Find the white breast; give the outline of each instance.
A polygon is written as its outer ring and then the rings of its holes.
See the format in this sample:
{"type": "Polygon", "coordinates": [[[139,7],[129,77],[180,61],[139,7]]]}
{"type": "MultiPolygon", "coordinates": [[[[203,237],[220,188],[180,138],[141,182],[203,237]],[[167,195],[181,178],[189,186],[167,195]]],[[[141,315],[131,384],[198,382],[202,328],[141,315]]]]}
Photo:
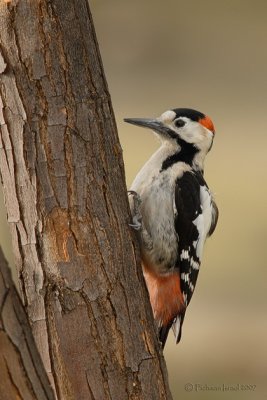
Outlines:
{"type": "Polygon", "coordinates": [[[158,272],[163,272],[175,266],[177,260],[178,248],[178,239],[174,225],[174,210],[173,205],[175,185],[176,179],[183,174],[186,170],[190,170],[189,166],[183,163],[178,163],[169,168],[165,171],[160,172],[161,167],[163,162],[170,153],[170,149],[162,146],[151,158],[144,166],[137,175],[130,189],[136,191],[140,196],[142,201],[141,206],[142,223],[150,235],[152,240],[153,245],[152,249],[142,249],[144,255],[158,272]]]}

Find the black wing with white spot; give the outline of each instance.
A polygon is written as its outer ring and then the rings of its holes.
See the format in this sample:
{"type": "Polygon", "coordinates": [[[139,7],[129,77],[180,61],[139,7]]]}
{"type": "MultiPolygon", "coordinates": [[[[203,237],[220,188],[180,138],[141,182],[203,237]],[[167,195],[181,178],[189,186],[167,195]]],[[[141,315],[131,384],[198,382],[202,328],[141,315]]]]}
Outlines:
{"type": "MultiPolygon", "coordinates": [[[[185,172],[182,177],[177,180],[175,191],[175,206],[176,210],[175,223],[175,227],[178,238],[178,245],[179,251],[177,265],[180,271],[181,287],[186,307],[189,304],[196,284],[199,270],[203,245],[206,237],[205,230],[205,223],[210,225],[209,218],[211,221],[211,197],[204,179],[201,173],[189,172],[185,172]],[[203,206],[203,201],[207,203],[204,211],[203,206]]],[[[178,316],[173,326],[177,342],[179,342],[181,335],[181,329],[184,317],[184,313],[178,316]]],[[[211,228],[209,226],[207,231],[211,228]]]]}

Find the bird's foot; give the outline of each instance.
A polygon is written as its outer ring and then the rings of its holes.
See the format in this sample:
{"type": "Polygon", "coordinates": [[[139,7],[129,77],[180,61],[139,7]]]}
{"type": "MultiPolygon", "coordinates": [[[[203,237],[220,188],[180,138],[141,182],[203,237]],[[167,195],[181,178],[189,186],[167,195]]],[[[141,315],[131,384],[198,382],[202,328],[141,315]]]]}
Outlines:
{"type": "Polygon", "coordinates": [[[132,228],[138,231],[141,230],[142,226],[142,216],[140,211],[141,199],[138,193],[134,191],[130,190],[127,192],[129,193],[127,194],[132,196],[133,205],[132,212],[132,222],[134,222],[128,225],[132,227],[132,228]]]}

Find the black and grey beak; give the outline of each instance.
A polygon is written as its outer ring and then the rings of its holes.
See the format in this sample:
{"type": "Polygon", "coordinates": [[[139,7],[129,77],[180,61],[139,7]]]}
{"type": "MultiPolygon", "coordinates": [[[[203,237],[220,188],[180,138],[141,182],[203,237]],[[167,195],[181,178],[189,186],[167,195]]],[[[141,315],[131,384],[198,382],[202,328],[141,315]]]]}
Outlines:
{"type": "Polygon", "coordinates": [[[164,135],[168,135],[169,137],[169,131],[171,130],[160,121],[156,119],[140,118],[125,118],[124,121],[128,123],[146,128],[152,129],[154,131],[164,135]]]}
{"type": "Polygon", "coordinates": [[[125,118],[124,121],[131,124],[143,127],[152,129],[157,131],[158,130],[161,128],[162,128],[162,123],[159,121],[155,119],[143,118],[125,118]]]}

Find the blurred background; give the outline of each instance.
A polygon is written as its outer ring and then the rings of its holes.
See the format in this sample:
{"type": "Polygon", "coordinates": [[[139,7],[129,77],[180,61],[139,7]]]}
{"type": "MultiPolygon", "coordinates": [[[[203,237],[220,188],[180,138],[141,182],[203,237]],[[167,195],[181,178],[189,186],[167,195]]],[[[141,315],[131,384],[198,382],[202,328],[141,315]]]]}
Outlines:
{"type": "MultiPolygon", "coordinates": [[[[196,290],[188,309],[184,324],[182,341],[177,347],[174,343],[174,336],[170,333],[165,352],[170,382],[174,400],[190,399],[267,399],[267,274],[267,190],[266,185],[267,157],[267,2],[263,0],[186,0],[146,0],[91,0],[90,4],[114,108],[124,155],[128,187],[144,162],[158,147],[158,142],[151,132],[122,123],[123,117],[156,117],[169,108],[190,107],[207,114],[212,118],[216,129],[216,135],[214,145],[206,161],[205,177],[216,198],[220,211],[219,224],[213,237],[206,243],[205,254],[196,290]],[[184,389],[187,383],[193,384],[191,392],[184,389]]],[[[0,241],[8,258],[12,261],[9,234],[6,227],[5,214],[2,207],[0,241]]]]}

